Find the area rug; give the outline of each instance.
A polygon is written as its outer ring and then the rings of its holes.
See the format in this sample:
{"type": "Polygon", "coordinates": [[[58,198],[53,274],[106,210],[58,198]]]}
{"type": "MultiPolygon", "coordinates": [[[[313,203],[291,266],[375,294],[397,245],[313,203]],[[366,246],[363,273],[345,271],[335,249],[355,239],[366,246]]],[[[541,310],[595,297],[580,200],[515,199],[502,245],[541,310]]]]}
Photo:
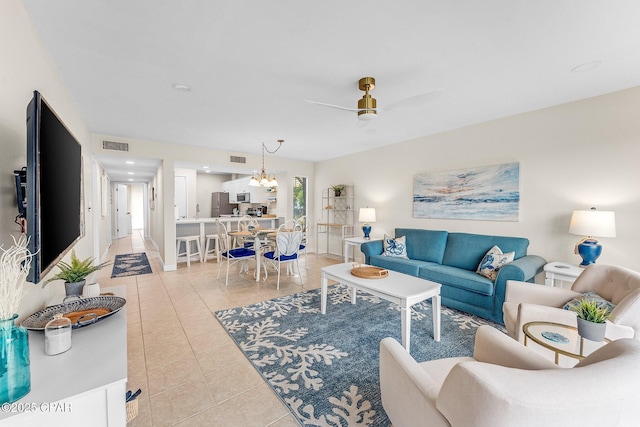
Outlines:
{"type": "MultiPolygon", "coordinates": [[[[241,350],[302,425],[321,426],[389,426],[390,422],[382,406],[379,385],[379,343],[382,338],[389,336],[401,341],[400,307],[374,296],[358,292],[356,305],[350,304],[350,292],[345,285],[329,286],[327,314],[320,314],[320,289],[313,290],[242,307],[216,312],[216,316],[241,350]]],[[[411,354],[418,362],[446,357],[472,355],[476,329],[483,323],[503,329],[500,325],[442,306],[441,343],[433,340],[431,302],[424,302],[413,306],[411,328],[411,354]]]]}
{"type": "Polygon", "coordinates": [[[111,278],[122,277],[146,274],[151,274],[152,270],[147,257],[145,253],[132,253],[134,254],[116,255],[112,272],[111,278]]]}

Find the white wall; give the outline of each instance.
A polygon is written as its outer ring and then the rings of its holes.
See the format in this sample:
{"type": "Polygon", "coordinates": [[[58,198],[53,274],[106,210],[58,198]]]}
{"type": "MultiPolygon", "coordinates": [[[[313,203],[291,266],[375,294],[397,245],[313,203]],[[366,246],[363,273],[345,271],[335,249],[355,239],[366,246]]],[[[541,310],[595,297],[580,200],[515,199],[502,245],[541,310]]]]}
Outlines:
{"type": "MultiPolygon", "coordinates": [[[[373,224],[373,235],[392,234],[395,227],[408,227],[527,237],[530,241],[529,253],[540,255],[551,261],[562,261],[578,264],[581,260],[572,250],[579,237],[567,233],[572,210],[595,206],[599,209],[616,211],[617,237],[599,239],[603,246],[603,253],[597,263],[620,265],[640,271],[640,258],[635,251],[640,235],[640,122],[638,114],[640,103],[640,86],[628,90],[471,126],[406,142],[322,162],[316,164],[314,199],[320,201],[322,188],[336,183],[355,184],[355,207],[376,207],[377,222],[373,224]],[[412,218],[412,190],[414,174],[504,163],[520,162],[520,222],[443,220],[412,218]]],[[[319,218],[321,206],[316,202],[315,213],[319,218]]]]}
{"type": "MultiPolygon", "coordinates": [[[[12,171],[26,165],[26,107],[32,96],[34,90],[38,90],[77,139],[82,146],[84,174],[85,237],[78,242],[75,247],[79,257],[84,258],[94,255],[93,235],[94,231],[94,212],[99,213],[99,209],[93,209],[93,181],[90,139],[90,134],[53,62],[35,31],[20,0],[3,0],[0,9],[0,52],[2,59],[0,70],[0,143],[2,150],[0,157],[0,244],[7,246],[12,244],[11,235],[18,236],[21,228],[13,222],[17,213],[15,191],[12,171]]],[[[39,286],[29,285],[29,293],[22,303],[18,313],[22,316],[39,310],[56,289],[62,289],[62,281],[48,285],[44,290],[39,286]]]]}

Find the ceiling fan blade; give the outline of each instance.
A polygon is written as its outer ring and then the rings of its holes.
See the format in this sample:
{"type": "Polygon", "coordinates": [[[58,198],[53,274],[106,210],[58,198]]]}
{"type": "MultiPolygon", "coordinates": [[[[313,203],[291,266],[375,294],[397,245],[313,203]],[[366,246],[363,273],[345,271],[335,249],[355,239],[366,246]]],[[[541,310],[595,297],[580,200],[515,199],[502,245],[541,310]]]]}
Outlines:
{"type": "Polygon", "coordinates": [[[355,112],[360,111],[356,108],[357,109],[352,108],[344,107],[336,105],[324,103],[316,101],[309,100],[305,100],[305,102],[322,106],[338,109],[348,111],[355,112]]]}
{"type": "Polygon", "coordinates": [[[395,102],[385,107],[384,106],[384,110],[398,110],[409,109],[419,107],[424,105],[435,100],[444,94],[444,89],[439,89],[437,90],[431,91],[403,99],[395,102]]]}

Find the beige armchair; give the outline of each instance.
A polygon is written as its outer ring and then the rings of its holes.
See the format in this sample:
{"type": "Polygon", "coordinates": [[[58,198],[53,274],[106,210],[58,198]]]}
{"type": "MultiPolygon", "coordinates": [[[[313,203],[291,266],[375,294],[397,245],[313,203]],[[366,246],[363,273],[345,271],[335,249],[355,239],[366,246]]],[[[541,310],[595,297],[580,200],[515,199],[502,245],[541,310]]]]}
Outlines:
{"type": "Polygon", "coordinates": [[[507,281],[505,301],[503,308],[504,321],[508,334],[522,343],[525,336],[522,329],[525,324],[532,321],[548,321],[573,326],[577,324],[575,312],[561,309],[568,301],[586,292],[593,291],[616,306],[612,311],[607,322],[606,337],[612,340],[628,337],[640,339],[640,273],[622,267],[603,265],[594,265],[589,267],[579,276],[570,289],[557,288],[515,281],[507,281]]]}
{"type": "Polygon", "coordinates": [[[635,426],[640,418],[640,341],[623,339],[607,345],[593,353],[573,368],[563,369],[490,326],[485,325],[478,328],[473,358],[461,357],[417,363],[394,338],[384,338],[380,345],[380,382],[383,407],[395,427],[431,426],[483,427],[559,425],[566,426],[635,426]]]}

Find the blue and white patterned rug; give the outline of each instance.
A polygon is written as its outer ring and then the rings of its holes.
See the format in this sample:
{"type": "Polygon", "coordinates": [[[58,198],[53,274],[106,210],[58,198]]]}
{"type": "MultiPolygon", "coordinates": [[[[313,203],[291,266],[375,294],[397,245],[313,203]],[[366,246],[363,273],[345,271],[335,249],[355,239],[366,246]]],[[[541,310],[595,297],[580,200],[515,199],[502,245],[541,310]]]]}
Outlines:
{"type": "Polygon", "coordinates": [[[145,253],[132,253],[134,254],[116,255],[112,272],[111,278],[147,274],[151,274],[152,270],[147,257],[145,253]]]}
{"type": "MultiPolygon", "coordinates": [[[[382,407],[379,385],[379,341],[388,335],[401,341],[400,310],[398,306],[371,295],[359,292],[356,306],[350,304],[350,293],[346,285],[329,286],[327,310],[325,315],[320,314],[320,293],[319,289],[265,301],[257,304],[215,312],[218,319],[242,351],[302,425],[319,426],[389,426],[390,422],[382,407]]],[[[485,320],[442,306],[441,329],[441,343],[433,340],[431,305],[427,301],[413,306],[411,329],[411,354],[418,362],[446,357],[472,355],[476,329],[482,324],[490,324],[503,330],[503,328],[485,320]]]]}

